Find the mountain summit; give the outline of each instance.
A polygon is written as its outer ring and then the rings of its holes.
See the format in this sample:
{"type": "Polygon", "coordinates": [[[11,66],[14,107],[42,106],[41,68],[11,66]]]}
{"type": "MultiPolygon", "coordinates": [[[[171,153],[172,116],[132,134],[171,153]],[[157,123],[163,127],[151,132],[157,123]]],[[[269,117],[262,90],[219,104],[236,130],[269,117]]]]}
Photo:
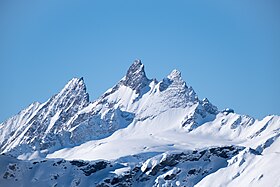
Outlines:
{"type": "Polygon", "coordinates": [[[129,68],[127,72],[124,81],[123,79],[123,84],[138,92],[143,88],[148,85],[150,81],[146,76],[144,69],[144,65],[141,62],[141,60],[136,59],[132,65],[129,68]]]}
{"type": "Polygon", "coordinates": [[[11,118],[0,124],[0,186],[99,186],[197,186],[279,186],[279,176],[280,116],[268,116],[259,121],[247,115],[236,114],[232,109],[220,110],[206,98],[200,99],[192,87],[183,80],[180,71],[174,70],[162,80],[148,79],[144,70],[144,66],[140,60],[135,60],[128,70],[124,78],[94,101],[90,101],[83,78],[73,78],[66,84],[62,90],[43,103],[35,102],[11,118]]]}
{"type": "Polygon", "coordinates": [[[175,70],[172,71],[168,76],[169,79],[173,80],[177,80],[181,79],[181,72],[175,69],[175,70]]]}

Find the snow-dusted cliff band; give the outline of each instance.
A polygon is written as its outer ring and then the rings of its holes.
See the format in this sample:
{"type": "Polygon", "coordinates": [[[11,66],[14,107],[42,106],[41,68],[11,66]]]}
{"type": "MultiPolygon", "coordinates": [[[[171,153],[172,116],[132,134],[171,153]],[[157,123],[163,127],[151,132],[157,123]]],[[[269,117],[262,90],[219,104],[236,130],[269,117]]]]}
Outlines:
{"type": "Polygon", "coordinates": [[[102,95],[96,101],[90,102],[83,78],[72,78],[62,90],[44,103],[35,102],[15,116],[0,124],[0,186],[137,186],[265,186],[280,186],[280,139],[280,116],[268,116],[260,121],[249,116],[237,114],[231,109],[218,110],[207,98],[199,99],[192,87],[186,84],[178,70],[173,70],[167,77],[160,81],[147,78],[143,65],[140,60],[136,60],[129,68],[126,75],[117,84],[102,95]]]}

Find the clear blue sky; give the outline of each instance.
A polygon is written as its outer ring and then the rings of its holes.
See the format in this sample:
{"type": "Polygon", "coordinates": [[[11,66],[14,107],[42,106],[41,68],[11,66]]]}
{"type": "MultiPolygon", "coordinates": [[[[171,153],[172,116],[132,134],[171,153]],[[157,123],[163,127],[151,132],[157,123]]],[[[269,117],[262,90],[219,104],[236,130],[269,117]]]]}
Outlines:
{"type": "Polygon", "coordinates": [[[158,0],[143,0],[139,1],[123,0],[114,1],[104,0],[97,1],[93,0],[83,1],[72,0],[28,1],[8,1],[2,0],[0,4],[0,76],[1,80],[0,105],[0,122],[20,111],[34,101],[43,102],[59,91],[73,77],[84,77],[91,100],[95,99],[122,78],[135,58],[140,58],[145,65],[147,77],[160,80],[166,76],[174,69],[180,70],[187,84],[193,86],[200,98],[206,97],[221,109],[228,107],[234,108],[237,113],[248,114],[254,117],[261,118],[269,114],[280,114],[280,33],[280,0],[234,0],[192,1],[178,0],[174,1],[158,0]]]}

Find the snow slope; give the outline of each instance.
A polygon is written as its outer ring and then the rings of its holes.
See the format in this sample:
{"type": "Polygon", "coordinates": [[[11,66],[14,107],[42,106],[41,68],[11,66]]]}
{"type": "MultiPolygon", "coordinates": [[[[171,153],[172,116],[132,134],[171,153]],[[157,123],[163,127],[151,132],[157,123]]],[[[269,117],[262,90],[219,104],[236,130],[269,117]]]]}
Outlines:
{"type": "MultiPolygon", "coordinates": [[[[0,125],[0,150],[6,160],[3,164],[8,168],[1,171],[3,177],[9,168],[10,162],[14,162],[24,168],[35,160],[48,159],[41,164],[40,160],[38,164],[39,171],[44,170],[44,175],[54,175],[54,173],[60,172],[59,176],[66,176],[73,171],[73,166],[70,167],[72,160],[87,160],[86,164],[103,159],[106,166],[111,164],[113,168],[109,169],[103,168],[91,177],[85,177],[85,174],[75,173],[69,181],[55,179],[47,184],[70,184],[75,187],[76,183],[81,186],[87,186],[91,184],[107,186],[195,186],[231,186],[235,185],[244,186],[260,186],[267,184],[274,186],[280,185],[279,181],[276,177],[280,170],[278,164],[270,164],[271,162],[280,163],[279,150],[280,116],[268,116],[260,121],[249,116],[237,114],[231,109],[219,110],[207,98],[200,100],[191,86],[186,84],[178,70],[173,70],[164,80],[148,79],[144,70],[144,65],[137,59],[129,68],[126,75],[117,84],[102,95],[97,101],[90,102],[83,79],[73,78],[59,93],[43,104],[35,103],[0,125]],[[66,169],[48,167],[47,163],[53,164],[59,158],[69,165],[66,169]],[[166,158],[171,159],[167,163],[166,158]]],[[[7,177],[0,180],[0,182],[8,186],[13,186],[11,181],[16,178],[18,182],[26,179],[25,184],[37,185],[46,179],[35,177],[36,173],[32,169],[22,180],[16,177],[23,174],[21,170],[17,173],[12,172],[14,176],[11,180],[7,177]],[[29,182],[36,180],[35,184],[29,182]]]]}
{"type": "Polygon", "coordinates": [[[62,159],[52,159],[37,161],[22,161],[9,157],[1,155],[0,160],[1,167],[0,172],[3,176],[0,180],[0,184],[4,186],[92,186],[96,187],[109,186],[135,186],[139,187],[146,186],[192,186],[202,179],[203,177],[215,172],[222,167],[227,166],[227,159],[231,158],[244,148],[238,147],[227,146],[223,147],[217,147],[196,151],[174,152],[166,152],[162,154],[140,154],[124,157],[114,161],[95,160],[90,162],[78,160],[67,161],[62,159]]]}

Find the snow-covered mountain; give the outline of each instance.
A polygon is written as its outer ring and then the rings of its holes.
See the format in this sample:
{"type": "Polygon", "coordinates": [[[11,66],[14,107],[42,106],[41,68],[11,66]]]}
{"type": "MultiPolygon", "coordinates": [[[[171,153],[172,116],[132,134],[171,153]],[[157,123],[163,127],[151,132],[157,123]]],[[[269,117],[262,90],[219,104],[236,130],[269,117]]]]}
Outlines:
{"type": "Polygon", "coordinates": [[[191,86],[187,85],[178,70],[173,70],[167,77],[160,81],[147,78],[143,65],[140,60],[135,60],[128,70],[126,75],[113,87],[107,91],[96,101],[90,102],[83,78],[70,80],[62,90],[44,103],[33,103],[15,116],[0,124],[0,150],[2,154],[0,158],[0,186],[17,186],[21,184],[25,186],[167,186],[261,186],[265,185],[280,186],[280,181],[277,177],[280,172],[280,146],[279,142],[280,130],[280,116],[268,116],[260,121],[249,116],[237,114],[231,109],[218,110],[207,98],[200,100],[191,86]]]}

